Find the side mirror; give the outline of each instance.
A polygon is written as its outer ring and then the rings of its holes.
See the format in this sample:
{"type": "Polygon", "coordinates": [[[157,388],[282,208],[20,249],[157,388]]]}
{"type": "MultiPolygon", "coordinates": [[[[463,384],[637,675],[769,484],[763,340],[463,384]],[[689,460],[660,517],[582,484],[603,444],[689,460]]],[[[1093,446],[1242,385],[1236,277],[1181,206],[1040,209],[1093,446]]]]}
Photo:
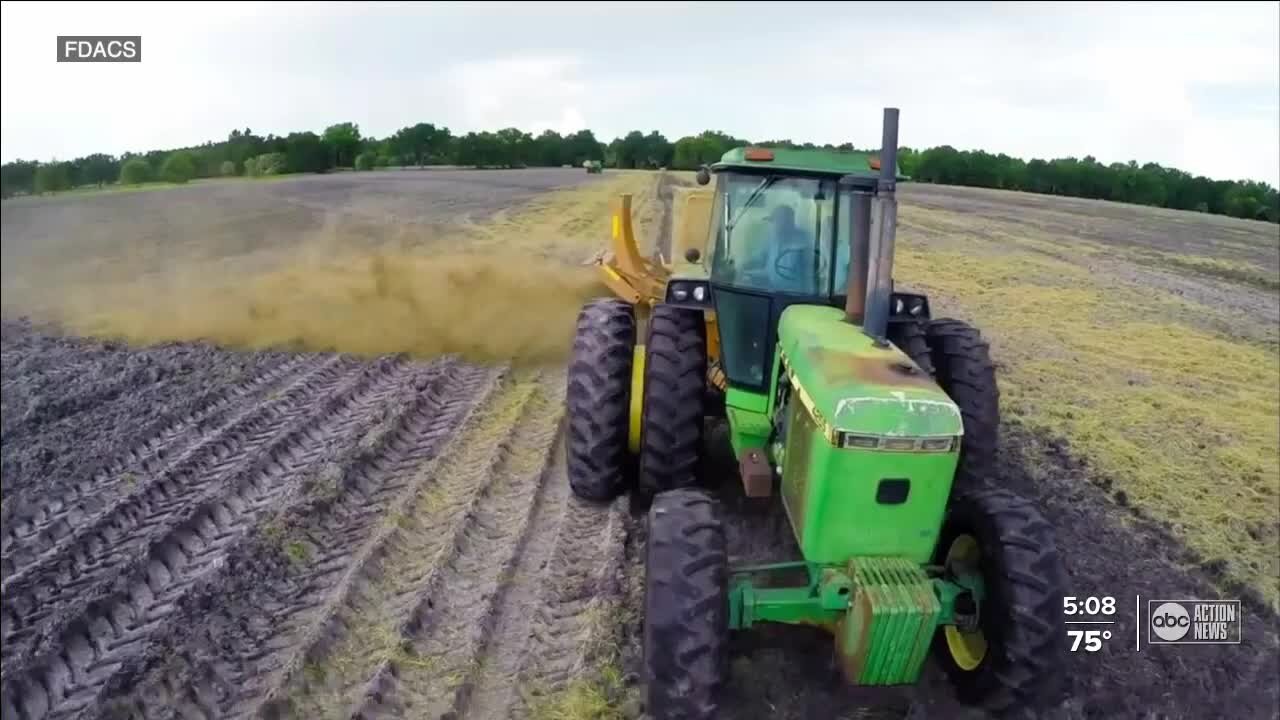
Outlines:
{"type": "Polygon", "coordinates": [[[710,173],[708,168],[704,165],[697,170],[696,179],[697,184],[704,186],[710,182],[710,173]]]}

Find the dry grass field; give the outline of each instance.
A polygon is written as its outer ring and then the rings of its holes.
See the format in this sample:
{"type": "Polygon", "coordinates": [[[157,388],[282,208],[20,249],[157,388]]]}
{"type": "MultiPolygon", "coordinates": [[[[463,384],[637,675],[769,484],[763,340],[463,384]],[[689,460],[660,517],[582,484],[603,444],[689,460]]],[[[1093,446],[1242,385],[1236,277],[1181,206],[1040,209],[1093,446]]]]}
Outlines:
{"type": "MultiPolygon", "coordinates": [[[[606,240],[610,196],[633,192],[639,229],[650,244],[666,224],[670,182],[689,182],[682,174],[528,170],[363,173],[5,201],[0,249],[3,379],[0,432],[3,714],[4,718],[233,717],[633,718],[640,712],[635,681],[643,524],[626,507],[583,504],[569,494],[562,461],[564,366],[578,306],[604,289],[582,262],[606,240]]],[[[1070,656],[1051,717],[1275,717],[1276,613],[1280,606],[1280,232],[1273,225],[1079,200],[908,184],[901,193],[897,282],[929,293],[934,315],[968,318],[990,337],[1000,374],[1004,418],[1001,481],[1033,497],[1058,529],[1074,595],[1115,595],[1124,611],[1102,652],[1070,656]],[[1133,650],[1133,600],[1142,597],[1244,597],[1244,645],[1133,650]]],[[[868,691],[840,687],[825,638],[787,627],[737,639],[729,711],[734,718],[961,717],[950,690],[931,666],[921,687],[868,691]]],[[[729,491],[734,545],[753,557],[786,555],[791,539],[779,513],[748,509],[729,491]]]]}

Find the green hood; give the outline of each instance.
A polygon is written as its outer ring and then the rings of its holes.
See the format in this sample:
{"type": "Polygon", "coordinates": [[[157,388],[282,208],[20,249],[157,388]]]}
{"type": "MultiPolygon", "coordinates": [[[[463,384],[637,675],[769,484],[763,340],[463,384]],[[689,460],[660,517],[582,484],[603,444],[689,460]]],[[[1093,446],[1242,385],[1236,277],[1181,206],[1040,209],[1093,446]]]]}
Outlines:
{"type": "Polygon", "coordinates": [[[835,443],[839,432],[886,437],[924,437],[959,436],[964,432],[960,410],[939,386],[906,355],[893,346],[881,348],[858,327],[845,321],[842,310],[823,306],[797,305],[790,307],[782,314],[779,327],[779,342],[788,376],[803,402],[830,439],[835,443]]]}

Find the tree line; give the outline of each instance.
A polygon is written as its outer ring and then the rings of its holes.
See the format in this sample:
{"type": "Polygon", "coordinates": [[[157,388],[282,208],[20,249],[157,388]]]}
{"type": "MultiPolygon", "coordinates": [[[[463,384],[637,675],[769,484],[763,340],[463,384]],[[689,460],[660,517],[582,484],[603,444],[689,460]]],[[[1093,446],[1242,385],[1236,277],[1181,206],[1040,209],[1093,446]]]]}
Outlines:
{"type": "MultiPolygon", "coordinates": [[[[514,128],[454,135],[449,128],[426,123],[407,126],[384,138],[363,135],[357,123],[345,122],[326,127],[322,133],[294,132],[284,136],[255,134],[251,129],[232,130],[225,140],[207,142],[198,146],[115,156],[98,153],[72,160],[43,162],[20,160],[0,166],[0,187],[4,196],[61,191],[82,186],[131,185],[157,181],[179,183],[199,178],[327,172],[332,170],[441,165],[485,167],[575,166],[592,159],[612,168],[669,168],[690,170],[718,160],[725,151],[743,145],[853,151],[852,143],[816,145],[784,139],[753,142],[712,130],[670,141],[658,131],[632,131],[605,144],[588,129],[565,135],[549,130],[536,135],[514,128]]],[[[1214,180],[1152,163],[1101,163],[1093,157],[1024,160],[1006,155],[941,146],[922,150],[900,149],[900,171],[919,182],[1003,189],[1108,200],[1234,216],[1280,223],[1280,193],[1263,182],[1214,180]]]]}

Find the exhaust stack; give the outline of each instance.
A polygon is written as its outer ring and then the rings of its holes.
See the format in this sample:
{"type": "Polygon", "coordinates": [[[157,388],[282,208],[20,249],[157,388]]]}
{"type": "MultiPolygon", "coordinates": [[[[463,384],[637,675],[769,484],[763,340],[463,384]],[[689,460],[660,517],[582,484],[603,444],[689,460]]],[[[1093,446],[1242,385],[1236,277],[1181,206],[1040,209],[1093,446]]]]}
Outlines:
{"type": "MultiPolygon", "coordinates": [[[[886,337],[890,305],[897,211],[896,192],[898,129],[899,109],[886,107],[883,114],[882,145],[880,156],[880,170],[872,210],[872,224],[865,268],[865,305],[863,323],[864,332],[879,341],[886,337]]],[[[855,268],[851,268],[850,275],[854,275],[855,268]]]]}
{"type": "Polygon", "coordinates": [[[868,286],[866,270],[868,265],[871,223],[872,201],[873,192],[863,189],[852,189],[851,194],[851,218],[850,249],[845,312],[847,321],[858,326],[864,326],[868,286]]]}

